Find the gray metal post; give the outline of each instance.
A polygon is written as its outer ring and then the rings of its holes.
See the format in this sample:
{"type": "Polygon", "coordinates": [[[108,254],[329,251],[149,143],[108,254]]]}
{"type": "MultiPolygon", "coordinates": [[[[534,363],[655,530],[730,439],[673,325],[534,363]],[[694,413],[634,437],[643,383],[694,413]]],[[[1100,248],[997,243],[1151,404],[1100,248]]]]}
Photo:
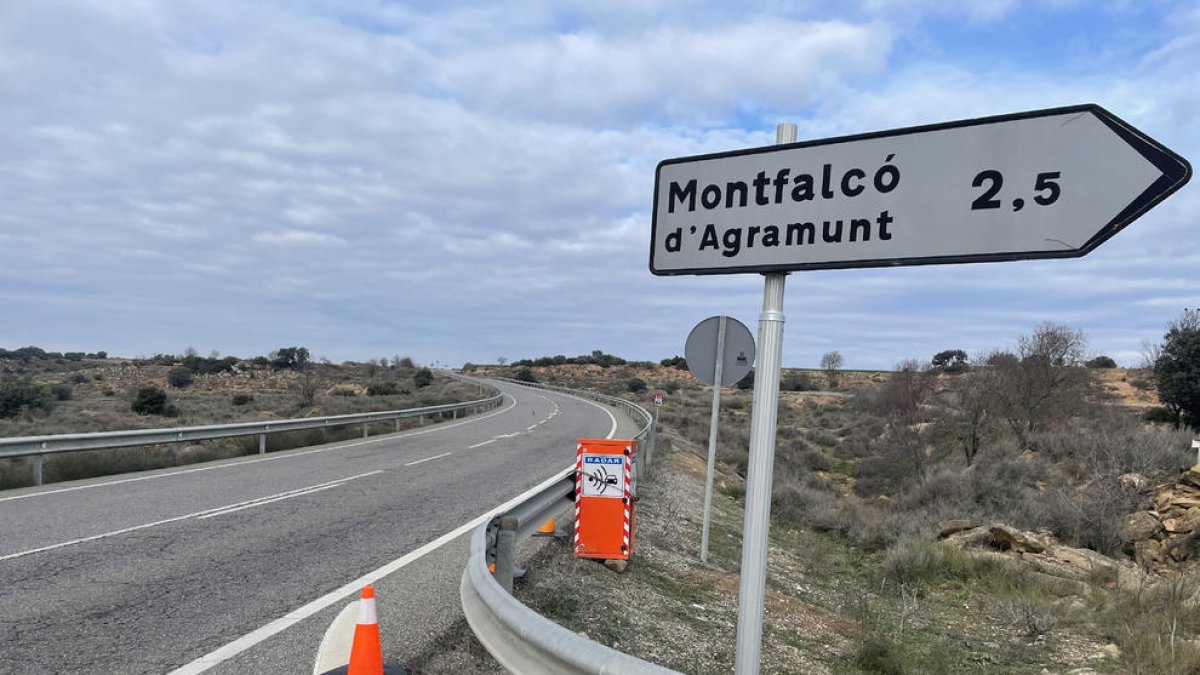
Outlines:
{"type": "Polygon", "coordinates": [[[500,520],[500,529],[497,536],[497,541],[495,567],[495,577],[497,581],[507,592],[512,593],[515,561],[515,552],[516,532],[518,525],[518,519],[514,516],[503,516],[500,520]]]}
{"type": "MultiPolygon", "coordinates": [[[[741,566],[740,571],[739,602],[735,665],[735,675],[755,675],[759,672],[773,468],[775,446],[784,317],[783,310],[786,273],[764,273],[764,291],[762,311],[759,321],[759,358],[756,367],[752,409],[741,566]]],[[[796,128],[795,124],[785,123],[777,126],[777,144],[796,142],[796,128]]]]}
{"type": "Polygon", "coordinates": [[[362,438],[368,438],[369,432],[369,423],[364,423],[363,425],[363,429],[362,438]]]}
{"type": "Polygon", "coordinates": [[[43,484],[43,461],[44,455],[32,455],[33,469],[33,483],[35,486],[39,486],[43,484]]]}
{"type": "Polygon", "coordinates": [[[656,443],[656,437],[658,422],[659,409],[655,406],[653,418],[651,423],[648,438],[643,470],[648,478],[651,471],[651,467],[653,455],[656,443]]]}
{"type": "Polygon", "coordinates": [[[452,412],[452,419],[457,420],[458,409],[453,409],[452,412]]]}
{"type": "Polygon", "coordinates": [[[401,418],[397,417],[394,421],[395,428],[395,432],[400,432],[401,420],[401,418]]]}
{"type": "Polygon", "coordinates": [[[1200,440],[1193,440],[1192,447],[1197,450],[1197,459],[1196,464],[1200,466],[1200,440]]]}
{"type": "Polygon", "coordinates": [[[727,316],[721,315],[719,319],[717,342],[712,405],[711,409],[706,478],[702,525],[702,536],[700,552],[700,561],[707,563],[713,485],[714,479],[722,382],[727,316]]]}
{"type": "Polygon", "coordinates": [[[263,433],[259,435],[259,455],[265,454],[266,450],[266,435],[267,434],[263,433]]]}

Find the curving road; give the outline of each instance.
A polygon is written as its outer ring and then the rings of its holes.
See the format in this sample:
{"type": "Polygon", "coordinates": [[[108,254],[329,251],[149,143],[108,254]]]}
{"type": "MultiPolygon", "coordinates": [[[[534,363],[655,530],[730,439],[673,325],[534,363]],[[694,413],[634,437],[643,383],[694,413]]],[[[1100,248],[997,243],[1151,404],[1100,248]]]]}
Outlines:
{"type": "Polygon", "coordinates": [[[308,673],[322,632],[360,579],[381,579],[381,622],[385,635],[385,659],[405,663],[435,647],[440,633],[460,615],[456,594],[468,524],[570,465],[577,437],[632,436],[632,424],[597,403],[501,383],[507,404],[482,415],[393,435],[177,469],[0,493],[0,673],[308,673]]]}

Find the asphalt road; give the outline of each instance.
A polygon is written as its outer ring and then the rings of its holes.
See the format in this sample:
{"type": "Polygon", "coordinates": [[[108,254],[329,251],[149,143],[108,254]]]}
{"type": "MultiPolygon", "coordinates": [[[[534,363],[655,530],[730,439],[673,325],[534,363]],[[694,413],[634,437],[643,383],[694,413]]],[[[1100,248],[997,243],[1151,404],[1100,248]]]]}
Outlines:
{"type": "MultiPolygon", "coordinates": [[[[137,673],[202,672],[309,673],[321,633],[346,601],[344,586],[364,576],[378,576],[385,659],[403,663],[436,647],[439,632],[459,617],[457,586],[465,559],[464,525],[571,464],[577,437],[607,437],[621,416],[594,403],[553,393],[500,384],[509,396],[505,406],[481,415],[398,434],[217,463],[0,493],[0,673],[137,673]]],[[[631,423],[623,419],[618,436],[630,434],[631,423]]]]}

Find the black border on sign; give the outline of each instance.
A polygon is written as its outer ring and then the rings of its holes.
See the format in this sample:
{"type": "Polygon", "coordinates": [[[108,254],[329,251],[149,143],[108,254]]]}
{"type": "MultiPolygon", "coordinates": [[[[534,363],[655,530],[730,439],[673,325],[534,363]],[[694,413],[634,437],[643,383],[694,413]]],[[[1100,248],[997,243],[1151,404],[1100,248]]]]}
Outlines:
{"type": "Polygon", "coordinates": [[[1080,257],[1087,254],[1186,184],[1193,173],[1188,161],[1097,104],[1077,105],[985,117],[809,141],[669,159],[662,161],[656,166],[649,265],[652,274],[662,276],[762,273],[839,269],[989,262],[1080,257]],[[853,260],[832,262],[657,270],[654,264],[661,173],[664,166],[737,156],[754,155],[883,138],[1066,114],[1091,113],[1162,172],[1161,176],[1078,249],[1047,251],[1019,251],[1000,253],[853,260]]]}

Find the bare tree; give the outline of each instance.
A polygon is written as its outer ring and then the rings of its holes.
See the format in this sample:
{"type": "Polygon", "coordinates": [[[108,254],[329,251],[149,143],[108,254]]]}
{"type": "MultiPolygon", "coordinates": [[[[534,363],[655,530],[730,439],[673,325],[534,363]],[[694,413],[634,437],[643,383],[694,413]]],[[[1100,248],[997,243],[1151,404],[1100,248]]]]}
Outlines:
{"type": "Polygon", "coordinates": [[[944,397],[945,405],[940,408],[937,421],[939,428],[960,446],[967,466],[971,466],[983,447],[998,431],[996,410],[997,398],[995,391],[995,370],[985,367],[993,355],[987,355],[976,358],[971,371],[950,380],[949,390],[944,397]]]}
{"type": "Polygon", "coordinates": [[[501,356],[496,358],[497,362],[500,366],[504,366],[508,361],[508,357],[501,356]]]}
{"type": "Polygon", "coordinates": [[[322,384],[322,378],[315,368],[309,365],[301,370],[297,381],[303,408],[311,408],[315,405],[316,396],[322,384]]]}
{"type": "Polygon", "coordinates": [[[1168,323],[1168,333],[1173,332],[1195,331],[1200,330],[1200,309],[1185,309],[1178,318],[1173,320],[1168,323]]]}
{"type": "Polygon", "coordinates": [[[1152,370],[1161,353],[1162,347],[1161,342],[1155,342],[1148,340],[1142,340],[1140,349],[1141,357],[1139,368],[1146,370],[1152,370]]]}
{"type": "Polygon", "coordinates": [[[877,396],[876,405],[880,413],[894,418],[915,421],[922,405],[925,401],[932,387],[931,373],[921,364],[914,359],[909,359],[897,364],[895,373],[881,386],[877,396]]]}
{"type": "Polygon", "coordinates": [[[1024,447],[1030,433],[1044,429],[1053,421],[1071,415],[1082,406],[1089,376],[1082,363],[1086,353],[1086,338],[1080,331],[1048,322],[1038,327],[1029,335],[1019,337],[1015,359],[990,357],[993,388],[997,395],[998,409],[1024,447]]]}
{"type": "Polygon", "coordinates": [[[841,354],[836,350],[825,353],[821,356],[820,367],[825,371],[828,380],[831,387],[836,387],[838,384],[838,372],[844,364],[844,360],[841,354]]]}

